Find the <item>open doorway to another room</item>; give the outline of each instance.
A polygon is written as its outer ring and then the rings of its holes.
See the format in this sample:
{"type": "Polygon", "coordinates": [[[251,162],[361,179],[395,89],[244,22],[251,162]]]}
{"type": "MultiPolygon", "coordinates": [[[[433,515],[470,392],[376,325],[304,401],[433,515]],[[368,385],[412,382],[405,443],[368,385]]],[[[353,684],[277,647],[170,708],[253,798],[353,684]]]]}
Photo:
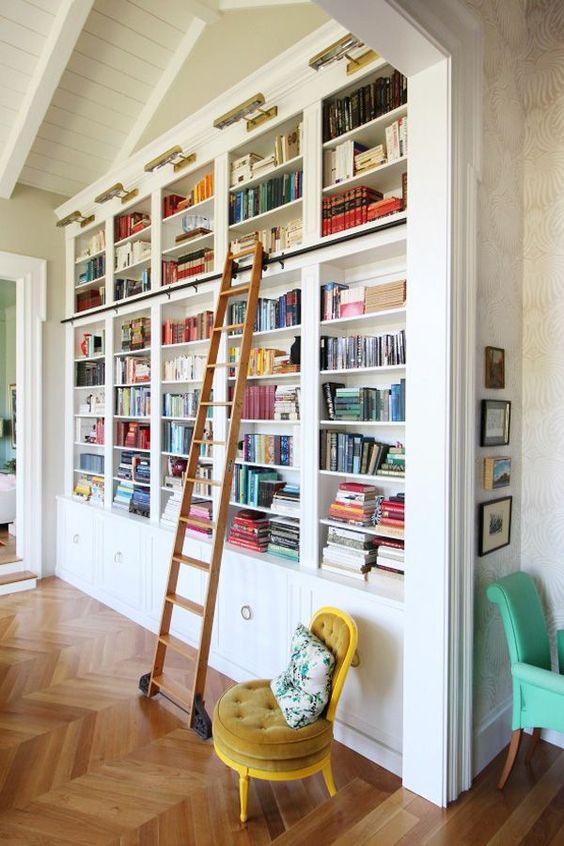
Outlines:
{"type": "Polygon", "coordinates": [[[16,463],[17,438],[16,417],[16,282],[0,279],[0,566],[17,561],[16,544],[16,530],[17,526],[16,463]]]}

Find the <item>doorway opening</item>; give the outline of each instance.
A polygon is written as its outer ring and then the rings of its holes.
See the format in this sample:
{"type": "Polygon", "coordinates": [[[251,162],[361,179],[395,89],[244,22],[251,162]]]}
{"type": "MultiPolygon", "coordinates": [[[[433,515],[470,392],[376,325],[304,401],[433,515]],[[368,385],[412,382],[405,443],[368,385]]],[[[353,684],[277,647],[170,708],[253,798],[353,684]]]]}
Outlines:
{"type": "Polygon", "coordinates": [[[5,566],[19,561],[16,546],[17,518],[17,485],[16,481],[17,463],[17,440],[16,417],[17,404],[16,359],[16,282],[11,280],[0,279],[0,575],[4,574],[5,566]]]}

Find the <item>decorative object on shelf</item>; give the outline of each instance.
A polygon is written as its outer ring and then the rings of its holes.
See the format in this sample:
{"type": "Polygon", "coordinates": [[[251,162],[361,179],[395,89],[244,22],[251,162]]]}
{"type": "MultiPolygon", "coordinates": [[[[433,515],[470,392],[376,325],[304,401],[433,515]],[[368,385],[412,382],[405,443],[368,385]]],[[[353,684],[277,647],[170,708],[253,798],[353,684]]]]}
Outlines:
{"type": "Polygon", "coordinates": [[[487,346],[485,349],[485,387],[492,389],[501,389],[505,388],[505,349],[487,346]]]}
{"type": "Polygon", "coordinates": [[[83,228],[95,221],[95,215],[85,216],[78,210],[71,213],[57,222],[56,227],[65,227],[75,222],[80,222],[81,228],[83,228]]]}
{"type": "Polygon", "coordinates": [[[122,204],[124,204],[138,195],[138,189],[134,189],[128,192],[121,183],[116,183],[108,189],[95,197],[94,202],[100,204],[104,203],[116,197],[121,199],[122,204]]]}
{"type": "Polygon", "coordinates": [[[176,145],[144,165],[144,172],[151,172],[167,164],[172,163],[175,172],[195,162],[197,157],[195,153],[185,155],[181,146],[176,145]]]}
{"type": "Polygon", "coordinates": [[[511,401],[485,400],[481,400],[481,423],[480,446],[486,446],[505,445],[509,444],[510,434],[510,419],[511,401]]]}
{"type": "Polygon", "coordinates": [[[507,457],[488,457],[484,459],[483,480],[484,488],[488,490],[496,489],[510,485],[511,479],[511,458],[507,457]]]}
{"type": "Polygon", "coordinates": [[[479,555],[483,556],[510,544],[512,505],[512,496],[510,496],[479,504],[479,555]]]}
{"type": "Polygon", "coordinates": [[[17,393],[15,384],[10,384],[8,387],[8,408],[11,425],[11,445],[14,450],[17,444],[17,393]]]}

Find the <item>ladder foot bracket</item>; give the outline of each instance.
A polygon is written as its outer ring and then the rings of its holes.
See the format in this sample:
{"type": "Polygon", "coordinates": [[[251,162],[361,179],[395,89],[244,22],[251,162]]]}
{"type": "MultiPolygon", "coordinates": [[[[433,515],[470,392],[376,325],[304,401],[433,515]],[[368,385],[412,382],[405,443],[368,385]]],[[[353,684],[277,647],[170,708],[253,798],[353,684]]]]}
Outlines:
{"type": "Polygon", "coordinates": [[[145,696],[149,696],[150,681],[151,677],[151,672],[144,674],[140,677],[139,682],[139,689],[145,696]]]}
{"type": "Polygon", "coordinates": [[[212,722],[205,708],[204,702],[198,693],[195,697],[191,720],[191,727],[202,739],[207,740],[212,737],[212,722]]]}

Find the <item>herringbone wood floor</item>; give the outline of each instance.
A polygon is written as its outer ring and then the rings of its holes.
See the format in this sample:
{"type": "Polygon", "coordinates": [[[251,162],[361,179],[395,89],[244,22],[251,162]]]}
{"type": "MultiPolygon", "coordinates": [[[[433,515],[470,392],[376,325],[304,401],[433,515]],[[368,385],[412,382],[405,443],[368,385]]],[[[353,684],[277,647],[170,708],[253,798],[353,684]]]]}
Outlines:
{"type": "MultiPolygon", "coordinates": [[[[564,844],[564,753],[546,744],[540,744],[533,767],[526,770],[521,759],[503,795],[494,789],[501,762],[497,760],[480,776],[474,788],[446,812],[401,788],[399,779],[335,743],[334,768],[339,794],[329,801],[320,777],[286,784],[252,782],[247,829],[239,828],[237,778],[215,758],[212,747],[184,728],[183,714],[164,699],[147,700],[137,693],[138,677],[150,667],[154,637],[132,622],[57,579],[44,580],[37,591],[0,598],[0,842],[16,845],[47,844],[54,846],[192,846],[261,846],[274,841],[282,846],[319,845],[361,846],[467,844],[471,846],[518,844],[564,844]]],[[[209,708],[229,681],[212,670],[206,695],[209,708]]]]}

